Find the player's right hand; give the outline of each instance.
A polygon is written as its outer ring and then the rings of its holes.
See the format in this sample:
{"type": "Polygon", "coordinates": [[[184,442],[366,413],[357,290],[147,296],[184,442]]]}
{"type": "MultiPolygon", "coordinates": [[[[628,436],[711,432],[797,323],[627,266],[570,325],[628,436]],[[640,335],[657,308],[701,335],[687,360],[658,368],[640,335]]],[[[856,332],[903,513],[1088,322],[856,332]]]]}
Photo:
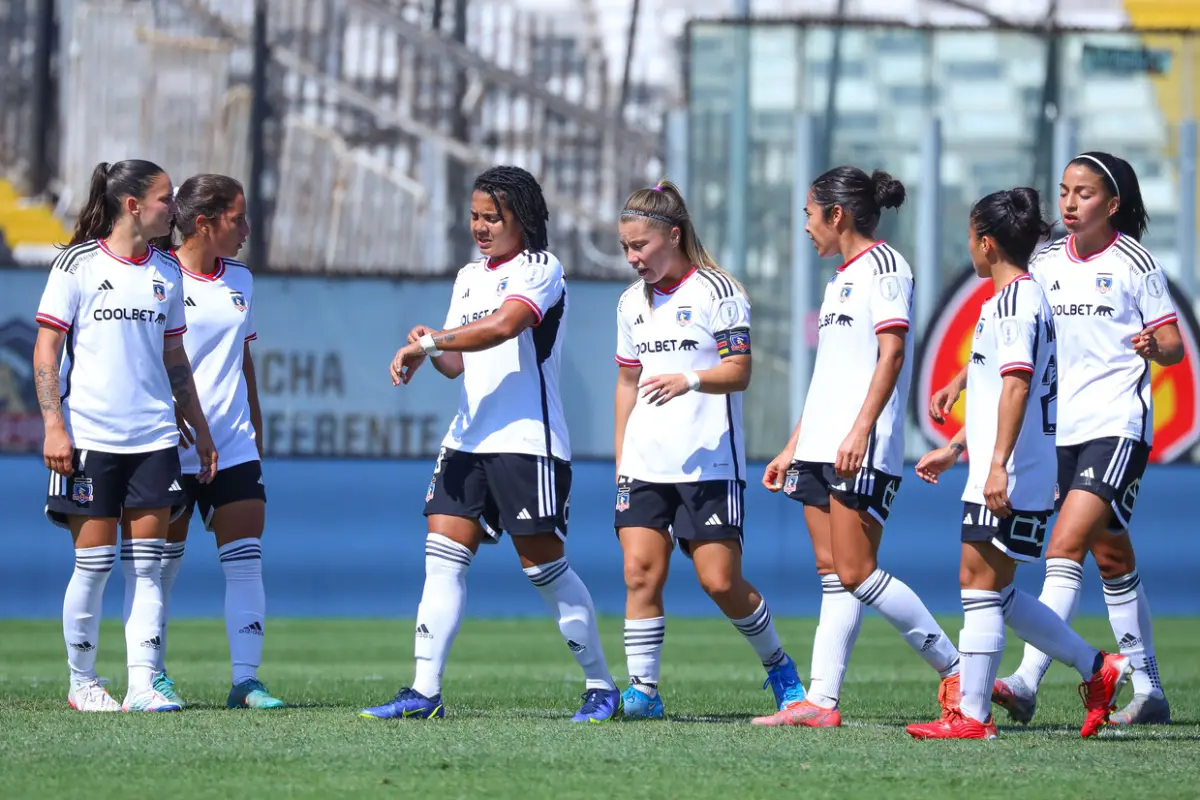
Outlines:
{"type": "Polygon", "coordinates": [[[952,467],[958,459],[958,452],[947,446],[930,451],[922,456],[915,468],[918,477],[931,484],[937,484],[939,475],[952,467]]]}
{"type": "Polygon", "coordinates": [[[791,464],[793,455],[791,450],[785,450],[769,463],[765,469],[762,481],[765,488],[774,493],[783,488],[785,475],[791,464]]]}
{"type": "Polygon", "coordinates": [[[73,444],[65,429],[61,426],[46,428],[44,446],[44,461],[48,468],[65,477],[69,477],[73,472],[73,444]]]}
{"type": "Polygon", "coordinates": [[[416,325],[409,333],[407,337],[407,343],[411,344],[417,342],[422,335],[436,333],[438,330],[422,325],[416,325]]]}
{"type": "Polygon", "coordinates": [[[929,401],[929,415],[933,421],[939,424],[943,424],[955,405],[960,394],[952,384],[948,384],[934,393],[929,401]]]}

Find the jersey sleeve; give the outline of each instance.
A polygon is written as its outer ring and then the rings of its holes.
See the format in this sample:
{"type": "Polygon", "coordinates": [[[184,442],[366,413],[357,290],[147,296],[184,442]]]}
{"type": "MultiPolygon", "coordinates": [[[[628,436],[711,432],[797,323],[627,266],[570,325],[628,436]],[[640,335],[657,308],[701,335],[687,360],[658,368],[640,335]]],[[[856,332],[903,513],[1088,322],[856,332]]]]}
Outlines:
{"type": "Polygon", "coordinates": [[[710,330],[716,342],[719,356],[723,358],[735,356],[752,354],[750,326],[750,304],[744,293],[736,291],[729,296],[716,299],[710,313],[710,330]]]}
{"type": "Polygon", "coordinates": [[[246,313],[245,329],[246,333],[244,343],[248,343],[257,340],[257,333],[254,308],[256,303],[256,295],[253,290],[253,284],[251,284],[250,301],[247,308],[246,313]]]}
{"type": "Polygon", "coordinates": [[[166,318],[166,324],[165,337],[171,337],[182,336],[187,330],[186,318],[185,299],[182,283],[182,276],[180,275],[173,285],[168,297],[168,308],[166,318]]]}
{"type": "Polygon", "coordinates": [[[617,309],[617,336],[615,360],[618,365],[624,367],[639,368],[641,364],[637,354],[637,350],[632,334],[632,323],[625,308],[626,298],[622,296],[617,309]]]}
{"type": "Polygon", "coordinates": [[[911,326],[911,316],[913,289],[913,280],[911,276],[894,271],[881,274],[875,274],[869,302],[871,320],[876,334],[889,330],[900,330],[907,331],[911,326]]]}
{"type": "Polygon", "coordinates": [[[1155,261],[1147,267],[1135,266],[1131,271],[1134,301],[1141,315],[1145,329],[1153,330],[1165,325],[1178,322],[1177,312],[1170,294],[1165,274],[1155,261]]]}
{"type": "Polygon", "coordinates": [[[36,321],[67,333],[74,323],[80,301],[79,281],[77,273],[71,269],[72,261],[66,258],[68,251],[64,251],[55,261],[50,270],[46,286],[39,304],[36,316],[36,321]]]}
{"type": "Polygon", "coordinates": [[[1040,334],[1042,321],[1038,317],[1037,307],[1029,298],[1007,293],[999,299],[996,312],[996,356],[1001,376],[1023,371],[1033,375],[1036,344],[1040,334]]]}
{"type": "Polygon", "coordinates": [[[543,253],[532,253],[526,266],[513,274],[506,284],[503,302],[515,301],[524,304],[536,315],[536,324],[540,324],[545,314],[562,299],[564,288],[564,275],[561,263],[551,256],[543,253]]]}

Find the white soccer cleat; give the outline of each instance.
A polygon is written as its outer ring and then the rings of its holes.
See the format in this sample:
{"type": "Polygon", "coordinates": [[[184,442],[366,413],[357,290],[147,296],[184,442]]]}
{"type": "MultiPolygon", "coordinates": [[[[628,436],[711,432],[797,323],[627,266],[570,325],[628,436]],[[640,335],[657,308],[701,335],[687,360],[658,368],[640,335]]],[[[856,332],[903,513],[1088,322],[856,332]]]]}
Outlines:
{"type": "Polygon", "coordinates": [[[98,679],[94,679],[72,686],[68,696],[68,701],[71,708],[81,712],[119,712],[123,709],[111,696],[104,687],[104,682],[98,679]]]}
{"type": "Polygon", "coordinates": [[[122,706],[121,710],[125,712],[165,712],[181,710],[181,705],[168,699],[158,691],[151,688],[140,692],[135,695],[127,695],[122,706]]]}

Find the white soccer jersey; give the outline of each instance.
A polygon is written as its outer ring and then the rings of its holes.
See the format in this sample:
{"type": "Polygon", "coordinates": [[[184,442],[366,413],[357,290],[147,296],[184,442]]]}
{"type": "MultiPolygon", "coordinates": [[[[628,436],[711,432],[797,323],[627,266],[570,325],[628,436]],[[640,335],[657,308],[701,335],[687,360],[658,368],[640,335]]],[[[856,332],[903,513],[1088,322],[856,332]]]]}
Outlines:
{"type": "Polygon", "coordinates": [[[464,369],[459,409],[443,442],[444,447],[462,451],[484,453],[517,453],[571,460],[570,445],[560,397],[560,365],[567,310],[567,293],[562,265],[552,253],[527,251],[503,263],[489,265],[486,258],[466,265],[457,275],[444,328],[453,330],[494,313],[507,301],[522,302],[536,314],[537,323],[514,338],[485,351],[462,353],[464,369]]]}
{"type": "Polygon", "coordinates": [[[178,441],[173,396],[163,359],[164,336],[181,336],[186,330],[180,271],[175,260],[152,247],[137,261],[115,256],[102,241],[94,240],[66,249],[54,260],[38,310],[37,321],[68,333],[60,370],[61,405],[66,428],[75,448],[113,453],[147,452],[173,447],[178,441]]]}
{"type": "MultiPolygon", "coordinates": [[[[644,282],[639,280],[624,291],[618,304],[616,362],[623,367],[641,367],[641,381],[656,375],[701,371],[716,366],[724,356],[750,354],[750,306],[745,294],[724,274],[693,268],[683,280],[668,290],[653,289],[652,305],[647,302],[644,282]]],[[[742,429],[742,392],[725,395],[689,392],[660,406],[652,405],[640,393],[631,413],[623,442],[619,473],[630,478],[657,483],[694,482],[712,480],[745,480],[745,447],[742,429]]]]}
{"type": "MultiPolygon", "coordinates": [[[[913,288],[913,273],[902,255],[883,242],[878,242],[839,268],[826,287],[818,321],[819,338],[814,367],[800,425],[800,433],[794,457],[799,461],[833,464],[864,403],[878,360],[878,334],[886,330],[909,330],[913,288]]],[[[890,475],[901,475],[903,465],[905,413],[911,378],[914,336],[905,336],[905,360],[894,390],[871,430],[863,466],[890,475]]]]}
{"type": "Polygon", "coordinates": [[[1041,512],[1053,509],[1057,466],[1055,444],[1056,345],[1053,316],[1043,290],[1027,275],[1022,275],[984,303],[973,339],[967,379],[966,421],[969,474],[961,500],[984,505],[983,490],[989,474],[998,431],[998,414],[1004,376],[1017,370],[1031,373],[1030,392],[1017,440],[1007,465],[1009,498],[1013,509],[1026,512],[1041,512]]]}
{"type": "Polygon", "coordinates": [[[1046,293],[1054,315],[1058,340],[1059,395],[1057,445],[1069,446],[1107,437],[1123,437],[1152,444],[1153,422],[1150,363],[1136,354],[1130,339],[1147,327],[1152,329],[1178,321],[1164,273],[1152,255],[1134,239],[1118,234],[1106,248],[1084,260],[1077,255],[1072,235],[1049,244],[1035,255],[1029,269],[1046,293]]]}
{"type": "MultiPolygon", "coordinates": [[[[221,259],[217,269],[209,275],[199,275],[182,269],[187,323],[184,345],[192,366],[197,391],[219,458],[219,467],[223,469],[259,459],[255,431],[251,421],[247,385],[243,371],[244,345],[257,338],[253,317],[253,277],[246,265],[238,261],[221,259]]],[[[194,446],[179,450],[183,474],[197,474],[200,470],[199,458],[194,446]]]]}

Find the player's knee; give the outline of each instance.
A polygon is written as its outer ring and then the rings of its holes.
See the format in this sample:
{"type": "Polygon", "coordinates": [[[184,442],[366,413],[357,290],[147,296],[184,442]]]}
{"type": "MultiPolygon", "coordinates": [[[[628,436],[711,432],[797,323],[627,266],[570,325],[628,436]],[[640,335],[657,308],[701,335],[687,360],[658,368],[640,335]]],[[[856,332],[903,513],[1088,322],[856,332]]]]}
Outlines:
{"type": "Polygon", "coordinates": [[[1128,575],[1136,569],[1136,562],[1131,551],[1127,553],[1113,548],[1096,548],[1093,553],[1101,579],[1108,580],[1128,575]]]}
{"type": "Polygon", "coordinates": [[[624,576],[628,592],[637,595],[658,593],[665,583],[666,575],[666,564],[658,564],[649,559],[631,555],[627,555],[624,561],[624,576]]]}
{"type": "Polygon", "coordinates": [[[876,569],[876,564],[838,565],[836,572],[843,587],[849,592],[853,593],[876,569]]]}
{"type": "Polygon", "coordinates": [[[710,570],[699,573],[698,577],[702,588],[709,596],[715,600],[732,596],[737,588],[738,582],[735,576],[719,570],[710,570]]]}

